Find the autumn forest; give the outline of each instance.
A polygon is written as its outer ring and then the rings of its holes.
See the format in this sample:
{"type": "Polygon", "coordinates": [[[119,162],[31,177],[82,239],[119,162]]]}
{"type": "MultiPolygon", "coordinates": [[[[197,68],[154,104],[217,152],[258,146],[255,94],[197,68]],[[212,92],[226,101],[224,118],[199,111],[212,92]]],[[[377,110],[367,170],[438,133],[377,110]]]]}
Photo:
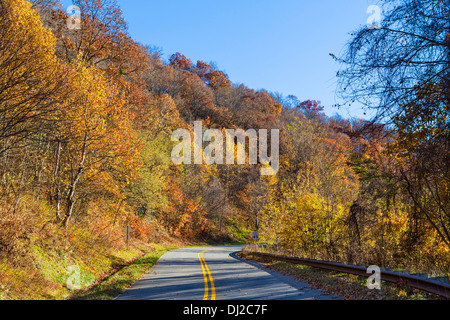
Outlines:
{"type": "Polygon", "coordinates": [[[450,25],[448,1],[387,0],[389,9],[380,29],[361,28],[352,34],[344,55],[329,57],[340,64],[338,93],[349,103],[359,102],[372,108],[377,115],[371,120],[326,115],[319,99],[303,101],[293,95],[285,96],[266,90],[255,90],[233,82],[225,72],[205,61],[193,61],[181,53],[174,53],[167,62],[150,44],[141,44],[132,40],[122,13],[115,0],[74,0],[81,12],[79,28],[69,28],[67,13],[53,0],[0,0],[0,299],[53,297],[64,291],[65,269],[74,263],[80,265],[87,284],[108,268],[110,251],[132,256],[143,247],[168,243],[251,243],[252,231],[260,230],[260,241],[277,253],[349,264],[376,265],[385,268],[399,268],[448,276],[450,269],[450,108],[449,100],[450,25]],[[179,128],[192,132],[195,120],[212,129],[280,129],[279,171],[276,175],[262,176],[259,165],[175,165],[170,157],[173,148],[172,133],[179,128]],[[123,231],[128,225],[132,230],[131,248],[123,231]],[[20,288],[47,288],[40,293],[20,288]],[[97,270],[87,260],[102,266],[97,270]]]}

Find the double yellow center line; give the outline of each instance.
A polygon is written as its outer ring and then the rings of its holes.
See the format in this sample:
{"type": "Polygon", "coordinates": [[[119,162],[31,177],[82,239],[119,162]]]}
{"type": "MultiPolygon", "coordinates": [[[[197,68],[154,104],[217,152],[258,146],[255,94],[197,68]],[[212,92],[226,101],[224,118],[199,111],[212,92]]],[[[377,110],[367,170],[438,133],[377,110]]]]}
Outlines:
{"type": "Polygon", "coordinates": [[[213,250],[206,250],[201,252],[197,255],[200,261],[203,274],[205,289],[203,300],[208,300],[209,294],[209,286],[211,289],[211,295],[210,300],[214,300],[216,299],[216,295],[214,283],[212,276],[203,256],[203,253],[213,250]],[[208,281],[209,279],[209,283],[208,285],[208,281]]]}

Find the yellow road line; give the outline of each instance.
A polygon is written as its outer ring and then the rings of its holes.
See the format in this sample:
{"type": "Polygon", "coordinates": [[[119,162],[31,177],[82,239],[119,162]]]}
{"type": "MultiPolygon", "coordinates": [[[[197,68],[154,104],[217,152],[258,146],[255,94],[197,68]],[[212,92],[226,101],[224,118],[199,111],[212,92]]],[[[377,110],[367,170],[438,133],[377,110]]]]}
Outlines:
{"type": "Polygon", "coordinates": [[[213,250],[207,250],[200,252],[198,255],[201,265],[203,274],[205,287],[205,291],[203,300],[208,300],[209,294],[208,278],[211,288],[211,299],[209,300],[215,300],[216,298],[216,293],[213,279],[211,273],[205,260],[204,261],[203,253],[213,250]]]}
{"type": "Polygon", "coordinates": [[[209,292],[208,283],[208,279],[206,275],[205,268],[203,262],[203,260],[202,253],[200,253],[199,252],[198,257],[200,261],[203,275],[205,287],[203,300],[208,300],[208,290],[209,292]]]}

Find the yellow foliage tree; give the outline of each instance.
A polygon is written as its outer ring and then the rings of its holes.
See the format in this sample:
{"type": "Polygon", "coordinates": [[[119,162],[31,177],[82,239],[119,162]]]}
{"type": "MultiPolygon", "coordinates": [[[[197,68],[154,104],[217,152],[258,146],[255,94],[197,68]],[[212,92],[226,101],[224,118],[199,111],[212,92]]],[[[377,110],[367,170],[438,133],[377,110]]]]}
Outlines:
{"type": "Polygon", "coordinates": [[[0,151],[4,151],[20,141],[42,129],[43,123],[56,108],[62,96],[62,89],[64,81],[62,69],[55,55],[55,39],[52,33],[44,28],[39,16],[35,11],[31,9],[32,4],[28,1],[22,0],[3,0],[0,5],[0,126],[0,137],[2,144],[0,151]]]}
{"type": "Polygon", "coordinates": [[[65,204],[64,213],[58,211],[59,218],[63,225],[67,225],[77,201],[89,194],[93,195],[100,190],[120,199],[124,197],[123,190],[137,176],[140,165],[140,160],[139,156],[141,145],[131,122],[132,116],[126,107],[125,100],[116,86],[104,77],[103,72],[95,68],[88,68],[80,62],[73,67],[71,85],[73,89],[73,94],[67,102],[66,107],[60,111],[56,129],[59,133],[57,141],[57,155],[55,171],[59,173],[56,193],[61,195],[57,198],[58,208],[63,200],[65,204]]]}

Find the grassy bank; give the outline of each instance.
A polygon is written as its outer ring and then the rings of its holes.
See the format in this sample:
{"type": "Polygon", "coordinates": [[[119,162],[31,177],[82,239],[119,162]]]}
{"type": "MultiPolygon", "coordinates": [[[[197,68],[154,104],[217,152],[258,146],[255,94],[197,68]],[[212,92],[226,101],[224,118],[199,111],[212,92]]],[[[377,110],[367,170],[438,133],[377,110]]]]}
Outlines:
{"type": "Polygon", "coordinates": [[[107,299],[130,284],[153,265],[166,251],[186,244],[181,241],[159,234],[152,239],[145,240],[137,238],[131,239],[128,246],[124,243],[112,243],[80,227],[75,227],[65,230],[50,225],[38,235],[25,238],[18,241],[13,251],[0,255],[0,300],[62,300],[77,297],[81,299],[107,299]]]}
{"type": "Polygon", "coordinates": [[[170,245],[172,246],[153,245],[153,250],[123,265],[119,266],[106,276],[100,279],[93,285],[85,289],[73,293],[68,299],[75,300],[110,300],[114,298],[129,287],[152,267],[158,260],[158,259],[168,251],[178,248],[178,246],[170,245]]]}

